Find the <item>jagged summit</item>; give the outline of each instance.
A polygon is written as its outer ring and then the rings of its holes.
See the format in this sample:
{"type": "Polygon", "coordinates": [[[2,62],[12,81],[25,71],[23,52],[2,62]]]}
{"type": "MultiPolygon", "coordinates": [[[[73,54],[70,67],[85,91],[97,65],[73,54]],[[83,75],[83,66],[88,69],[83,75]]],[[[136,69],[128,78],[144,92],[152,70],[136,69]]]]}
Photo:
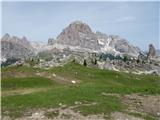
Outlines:
{"type": "Polygon", "coordinates": [[[67,45],[75,47],[86,48],[84,49],[98,50],[100,49],[98,43],[96,35],[92,32],[91,28],[87,24],[80,21],[77,21],[73,22],[68,26],[64,29],[63,30],[57,38],[57,42],[58,44],[67,45]]]}
{"type": "Polygon", "coordinates": [[[72,22],[64,29],[63,30],[57,38],[58,39],[60,39],[61,36],[67,34],[71,34],[72,35],[80,33],[87,34],[93,33],[92,32],[92,31],[90,27],[88,27],[90,26],[85,23],[81,21],[75,21],[73,22],[72,22]]]}
{"type": "Polygon", "coordinates": [[[111,53],[115,55],[123,54],[127,54],[136,57],[139,55],[140,49],[132,45],[126,40],[117,35],[107,35],[104,33],[98,31],[95,33],[93,32],[89,26],[81,21],[75,21],[73,22],[72,22],[64,29],[63,30],[57,38],[57,43],[61,45],[65,45],[82,49],[87,49],[99,52],[107,53],[111,53]]]}
{"type": "Polygon", "coordinates": [[[14,43],[14,44],[18,44],[24,47],[25,48],[34,49],[34,51],[51,50],[54,48],[61,49],[69,48],[73,50],[83,51],[88,51],[100,53],[110,53],[116,55],[121,55],[125,54],[136,57],[139,55],[140,49],[136,47],[131,44],[126,40],[117,35],[108,35],[104,33],[97,31],[98,32],[93,32],[89,25],[81,21],[73,21],[65,28],[62,31],[58,36],[57,39],[49,38],[48,40],[48,44],[46,45],[35,43],[31,43],[28,41],[26,37],[19,38],[15,36],[13,36],[13,37],[6,33],[2,39],[2,40],[14,43]],[[43,45],[43,49],[41,48],[43,45]]]}
{"type": "Polygon", "coordinates": [[[31,46],[29,41],[28,41],[26,37],[18,38],[20,37],[14,36],[10,36],[8,33],[4,35],[1,40],[1,52],[2,58],[26,58],[34,55],[32,46],[31,46]]]}
{"type": "Polygon", "coordinates": [[[69,26],[70,27],[73,29],[79,31],[77,32],[87,33],[91,33],[92,31],[88,24],[85,23],[81,21],[76,21],[72,22],[69,26]]]}
{"type": "Polygon", "coordinates": [[[7,32],[2,38],[1,41],[6,40],[10,38],[10,36],[7,32]]]}

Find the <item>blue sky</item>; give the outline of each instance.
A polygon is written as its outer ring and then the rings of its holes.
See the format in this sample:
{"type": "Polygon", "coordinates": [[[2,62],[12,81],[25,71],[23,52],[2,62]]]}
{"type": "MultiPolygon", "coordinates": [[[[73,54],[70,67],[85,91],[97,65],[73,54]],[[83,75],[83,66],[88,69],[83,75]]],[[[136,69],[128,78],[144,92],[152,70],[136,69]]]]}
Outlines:
{"type": "Polygon", "coordinates": [[[155,48],[160,48],[160,40],[159,36],[160,34],[159,27],[159,22],[160,10],[159,12],[160,2],[3,2],[1,8],[2,6],[2,13],[1,17],[2,23],[2,36],[6,33],[20,37],[25,36],[31,41],[43,41],[47,42],[48,38],[51,37],[56,38],[61,31],[72,22],[76,20],[80,20],[87,23],[91,27],[94,32],[99,31],[108,34],[113,34],[118,35],[126,39],[131,43],[139,47],[145,51],[148,47],[148,43],[152,43],[157,47],[155,48]]]}

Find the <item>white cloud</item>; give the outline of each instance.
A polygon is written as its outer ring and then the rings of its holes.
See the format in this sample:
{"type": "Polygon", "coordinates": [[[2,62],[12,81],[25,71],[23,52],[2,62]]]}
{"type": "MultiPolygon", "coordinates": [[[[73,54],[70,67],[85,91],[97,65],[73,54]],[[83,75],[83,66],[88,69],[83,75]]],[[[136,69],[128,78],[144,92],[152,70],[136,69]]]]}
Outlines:
{"type": "Polygon", "coordinates": [[[135,21],[135,17],[131,16],[124,16],[126,17],[117,18],[119,19],[115,20],[115,22],[131,22],[135,21]]]}

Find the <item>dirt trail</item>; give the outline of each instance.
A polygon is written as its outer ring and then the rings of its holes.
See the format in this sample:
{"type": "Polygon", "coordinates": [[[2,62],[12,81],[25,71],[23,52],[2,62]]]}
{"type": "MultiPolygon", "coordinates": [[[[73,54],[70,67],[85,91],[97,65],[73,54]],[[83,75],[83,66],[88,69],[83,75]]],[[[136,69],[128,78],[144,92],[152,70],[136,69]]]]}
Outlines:
{"type": "Polygon", "coordinates": [[[114,93],[108,93],[102,92],[101,94],[104,96],[114,96],[120,98],[122,102],[128,105],[129,106],[128,111],[135,112],[145,113],[150,114],[152,115],[160,118],[160,95],[141,95],[137,94],[123,95],[118,94],[114,93]]]}
{"type": "Polygon", "coordinates": [[[20,95],[29,94],[31,93],[38,92],[46,91],[52,88],[25,88],[27,89],[22,89],[10,90],[4,91],[1,93],[2,97],[16,95],[20,95]]]}
{"type": "Polygon", "coordinates": [[[132,111],[136,111],[141,112],[148,113],[152,115],[160,118],[160,95],[145,95],[141,96],[143,95],[131,94],[133,95],[126,95],[121,98],[122,100],[122,102],[127,103],[125,104],[129,105],[129,110],[132,111]]]}

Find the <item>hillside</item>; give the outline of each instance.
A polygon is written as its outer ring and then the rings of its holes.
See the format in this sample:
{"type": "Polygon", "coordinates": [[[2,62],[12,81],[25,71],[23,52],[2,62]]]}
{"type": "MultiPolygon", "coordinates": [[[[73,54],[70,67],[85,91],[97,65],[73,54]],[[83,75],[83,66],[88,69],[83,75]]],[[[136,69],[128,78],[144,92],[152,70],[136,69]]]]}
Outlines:
{"type": "Polygon", "coordinates": [[[103,119],[110,120],[110,119],[117,120],[117,119],[121,120],[125,119],[136,120],[139,118],[139,120],[147,119],[146,120],[157,120],[160,112],[158,106],[160,106],[158,100],[160,96],[160,77],[151,75],[137,75],[128,73],[118,72],[107,70],[101,70],[99,69],[86,67],[78,64],[73,63],[69,63],[61,67],[56,67],[48,69],[43,69],[24,66],[18,66],[8,67],[2,68],[2,79],[1,83],[2,89],[2,118],[5,120],[11,118],[19,120],[29,120],[33,119],[44,120],[59,120],[64,119],[66,120],[71,119],[75,120],[79,119],[88,120],[98,119],[103,120],[103,119]]]}

